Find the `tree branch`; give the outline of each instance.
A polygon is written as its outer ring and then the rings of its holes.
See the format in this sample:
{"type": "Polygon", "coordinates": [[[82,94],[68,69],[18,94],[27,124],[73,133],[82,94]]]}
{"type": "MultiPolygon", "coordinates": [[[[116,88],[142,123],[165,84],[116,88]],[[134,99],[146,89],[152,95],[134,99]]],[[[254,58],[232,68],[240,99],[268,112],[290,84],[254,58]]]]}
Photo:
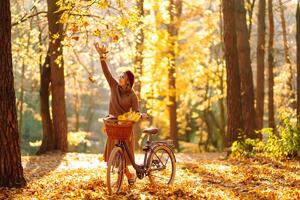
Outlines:
{"type": "Polygon", "coordinates": [[[47,14],[47,11],[42,11],[38,12],[34,14],[28,16],[27,13],[20,19],[16,22],[12,23],[11,27],[12,26],[15,26],[21,23],[26,21],[31,18],[37,16],[41,14],[47,14]]]}

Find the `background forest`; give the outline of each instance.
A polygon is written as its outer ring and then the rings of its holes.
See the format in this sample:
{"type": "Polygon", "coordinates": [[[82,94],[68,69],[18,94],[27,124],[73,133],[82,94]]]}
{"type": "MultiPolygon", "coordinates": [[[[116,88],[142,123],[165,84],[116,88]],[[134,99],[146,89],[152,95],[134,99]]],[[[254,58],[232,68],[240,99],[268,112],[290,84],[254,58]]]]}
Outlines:
{"type": "MultiPolygon", "coordinates": [[[[132,70],[136,76],[135,90],[138,94],[142,110],[153,116],[151,124],[161,130],[158,137],[162,139],[171,138],[177,140],[180,152],[220,151],[224,149],[227,126],[226,87],[226,74],[223,36],[224,32],[221,1],[186,0],[167,1],[163,0],[111,1],[104,0],[66,1],[59,0],[55,3],[60,6],[59,11],[60,17],[50,23],[63,23],[63,38],[59,35],[54,34],[49,38],[46,1],[11,0],[12,24],[12,46],[18,118],[21,141],[22,155],[31,155],[37,152],[42,142],[43,132],[41,109],[43,86],[42,80],[45,76],[47,67],[45,62],[49,46],[61,38],[59,49],[64,53],[56,57],[57,63],[63,62],[63,71],[65,95],[69,151],[98,153],[103,151],[106,137],[102,132],[102,118],[108,113],[109,89],[101,69],[99,58],[92,43],[97,42],[108,46],[109,50],[108,64],[114,76],[126,69],[132,70]],[[169,7],[170,1],[175,7],[169,7]],[[174,13],[169,11],[175,9],[174,13]]],[[[297,3],[295,0],[273,0],[274,38],[273,54],[274,62],[274,117],[276,125],[280,125],[281,119],[289,117],[291,124],[296,122],[295,102],[296,84],[296,20],[295,15],[297,3]]],[[[251,56],[256,114],[261,112],[261,125],[256,130],[269,126],[268,71],[267,43],[270,35],[267,2],[263,10],[258,0],[244,0],[251,56]],[[262,18],[265,22],[265,56],[261,58],[258,46],[260,34],[259,27],[262,18]],[[258,60],[264,59],[265,69],[256,67],[262,63],[258,60]],[[259,93],[265,94],[265,98],[258,95],[259,93]]],[[[51,103],[53,99],[50,90],[49,103],[49,111],[53,109],[51,103]]],[[[140,127],[150,126],[146,123],[140,127]]],[[[53,3],[52,7],[59,8],[53,3]]]]}
{"type": "Polygon", "coordinates": [[[300,0],[109,0],[0,0],[0,199],[248,199],[300,199],[300,0]],[[121,121],[103,124],[103,119],[108,113],[110,90],[116,95],[111,101],[116,101],[110,112],[124,119],[129,109],[137,110],[137,99],[140,104],[140,111],[153,116],[147,121],[139,121],[135,127],[136,156],[128,162],[121,142],[109,155],[109,144],[107,153],[102,154],[107,140],[106,131],[110,136],[108,141],[118,134],[132,133],[132,123],[121,121]],[[152,126],[160,129],[157,135],[155,129],[146,129],[151,136],[144,147],[145,158],[141,150],[146,138],[141,129],[152,126]],[[131,70],[135,75],[134,90],[137,96],[132,95],[130,85],[132,81],[130,72],[121,74],[126,70],[131,70]],[[109,71],[121,81],[113,80],[109,71]]]}

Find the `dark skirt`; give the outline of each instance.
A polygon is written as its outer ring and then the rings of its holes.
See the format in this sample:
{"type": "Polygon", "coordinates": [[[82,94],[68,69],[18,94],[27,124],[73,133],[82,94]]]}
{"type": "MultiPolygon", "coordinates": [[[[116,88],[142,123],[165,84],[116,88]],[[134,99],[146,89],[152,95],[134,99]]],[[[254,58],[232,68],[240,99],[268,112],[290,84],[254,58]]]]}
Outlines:
{"type": "MultiPolygon", "coordinates": [[[[109,138],[107,138],[104,153],[104,161],[107,162],[108,162],[110,154],[115,145],[118,143],[118,140],[113,140],[109,138]]],[[[130,139],[125,141],[127,144],[129,148],[129,150],[133,156],[134,159],[135,140],[133,132],[132,135],[130,139]]],[[[125,154],[126,161],[126,165],[132,165],[132,164],[127,154],[125,154]]]]}

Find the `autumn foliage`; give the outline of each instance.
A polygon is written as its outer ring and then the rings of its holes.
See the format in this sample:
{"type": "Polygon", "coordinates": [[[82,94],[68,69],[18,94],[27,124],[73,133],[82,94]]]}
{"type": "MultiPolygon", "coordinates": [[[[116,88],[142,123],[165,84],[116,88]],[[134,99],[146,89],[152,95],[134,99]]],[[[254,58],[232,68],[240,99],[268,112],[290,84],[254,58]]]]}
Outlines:
{"type": "MultiPolygon", "coordinates": [[[[169,187],[161,187],[157,188],[150,185],[148,178],[137,181],[134,186],[129,187],[127,183],[123,186],[123,192],[117,195],[109,196],[106,187],[106,164],[103,160],[101,155],[69,153],[68,154],[52,153],[41,156],[26,156],[22,157],[22,163],[24,167],[25,176],[28,182],[28,186],[22,189],[12,189],[0,188],[0,199],[96,199],[254,199],[300,199],[300,192],[299,165],[298,161],[259,159],[253,159],[237,160],[233,159],[227,160],[221,160],[222,154],[210,153],[205,153],[201,155],[193,154],[177,154],[177,173],[174,184],[169,187]]],[[[142,161],[142,155],[137,155],[138,160],[142,161]]]]}

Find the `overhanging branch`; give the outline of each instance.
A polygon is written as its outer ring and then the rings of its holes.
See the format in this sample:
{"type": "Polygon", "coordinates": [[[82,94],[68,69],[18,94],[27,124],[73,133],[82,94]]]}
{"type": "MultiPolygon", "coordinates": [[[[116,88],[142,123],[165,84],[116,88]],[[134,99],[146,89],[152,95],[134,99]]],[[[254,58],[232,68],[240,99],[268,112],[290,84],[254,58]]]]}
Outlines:
{"type": "Polygon", "coordinates": [[[21,23],[26,21],[31,18],[37,16],[41,14],[47,14],[47,11],[39,11],[41,12],[37,12],[31,15],[27,15],[27,13],[20,19],[16,22],[12,23],[11,27],[12,26],[15,26],[21,23]]]}

